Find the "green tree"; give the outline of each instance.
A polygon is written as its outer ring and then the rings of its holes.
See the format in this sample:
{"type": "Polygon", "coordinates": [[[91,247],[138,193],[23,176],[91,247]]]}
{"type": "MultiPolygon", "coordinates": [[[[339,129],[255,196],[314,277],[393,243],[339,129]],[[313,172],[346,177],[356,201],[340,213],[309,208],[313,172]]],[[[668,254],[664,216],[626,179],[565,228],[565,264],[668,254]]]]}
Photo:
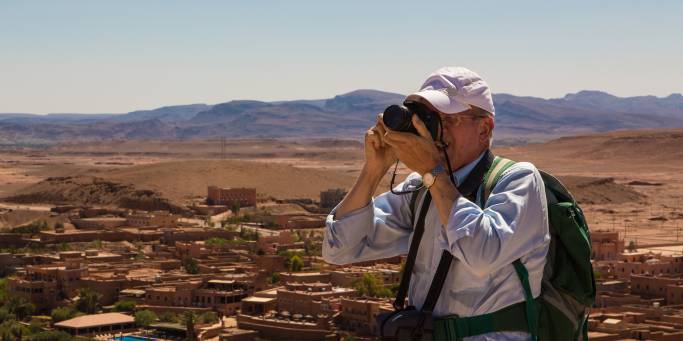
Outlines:
{"type": "Polygon", "coordinates": [[[383,281],[379,278],[373,275],[365,272],[361,278],[353,282],[352,287],[357,290],[360,296],[379,297],[391,297],[392,294],[390,289],[383,286],[383,281]]]}
{"type": "Polygon", "coordinates": [[[59,322],[70,319],[76,316],[78,312],[73,307],[65,306],[63,307],[58,307],[52,310],[51,312],[52,322],[54,323],[59,322]]]}
{"type": "Polygon", "coordinates": [[[272,275],[268,276],[266,280],[268,284],[275,284],[279,282],[280,280],[279,274],[277,273],[273,273],[272,275]]]}
{"type": "Polygon", "coordinates": [[[192,341],[196,340],[197,338],[195,332],[195,325],[197,318],[197,316],[191,311],[185,311],[182,319],[185,324],[187,332],[187,340],[192,341]]]}
{"type": "Polygon", "coordinates": [[[124,301],[119,301],[115,303],[114,308],[115,311],[120,312],[130,312],[134,311],[136,306],[136,302],[135,301],[127,300],[122,300],[124,301]]]}
{"type": "Polygon", "coordinates": [[[23,225],[10,229],[10,233],[23,234],[37,234],[41,231],[46,230],[48,227],[47,222],[43,220],[35,221],[25,225],[23,225]]]}
{"type": "Polygon", "coordinates": [[[5,307],[9,314],[15,315],[18,320],[22,320],[26,317],[31,316],[35,311],[35,306],[22,297],[10,296],[5,303],[5,307]]]}
{"type": "Polygon", "coordinates": [[[288,270],[291,272],[296,272],[301,271],[304,265],[304,264],[300,256],[295,254],[291,256],[288,260],[288,270]]]}
{"type": "Polygon", "coordinates": [[[31,335],[28,339],[30,341],[70,341],[75,339],[71,335],[63,331],[45,331],[35,334],[31,335]]]}
{"type": "Polygon", "coordinates": [[[160,322],[164,322],[175,323],[179,321],[179,319],[177,315],[170,311],[165,311],[160,315],[159,316],[159,320],[160,322]]]}
{"type": "Polygon", "coordinates": [[[24,326],[15,320],[8,320],[0,324],[0,339],[4,341],[7,340],[7,341],[22,340],[23,336],[28,335],[28,328],[24,326]]]}
{"type": "Polygon", "coordinates": [[[75,303],[76,309],[84,313],[88,314],[92,314],[98,311],[100,306],[100,302],[102,295],[94,291],[89,288],[83,288],[78,290],[78,297],[75,303]]]}
{"type": "Polygon", "coordinates": [[[632,240],[631,240],[628,245],[628,247],[627,247],[630,252],[635,252],[637,248],[636,243],[632,240]]]}
{"type": "Polygon", "coordinates": [[[198,274],[199,272],[199,265],[196,259],[195,259],[191,257],[185,257],[182,262],[183,267],[188,274],[198,274]]]}
{"type": "Polygon", "coordinates": [[[3,321],[11,320],[15,319],[15,316],[12,314],[10,314],[7,308],[3,306],[4,307],[0,307],[0,323],[5,322],[3,321]]]}
{"type": "Polygon", "coordinates": [[[201,324],[213,324],[219,321],[218,317],[216,313],[212,311],[210,311],[202,314],[197,317],[197,322],[201,324]]]}
{"type": "Polygon", "coordinates": [[[134,315],[134,320],[136,325],[140,327],[146,328],[157,320],[157,316],[156,315],[153,311],[147,310],[138,310],[134,315]]]}
{"type": "Polygon", "coordinates": [[[234,200],[232,204],[231,209],[232,212],[235,217],[239,217],[240,213],[240,203],[238,200],[234,200]]]}
{"type": "Polygon", "coordinates": [[[228,240],[224,238],[218,237],[213,237],[206,240],[205,241],[205,245],[211,247],[215,246],[216,247],[222,247],[228,244],[228,240]]]}
{"type": "Polygon", "coordinates": [[[0,306],[4,304],[8,297],[7,288],[7,278],[0,278],[0,306]]]}
{"type": "Polygon", "coordinates": [[[63,230],[64,228],[64,223],[62,222],[56,222],[54,225],[55,230],[61,230],[59,229],[63,230]]]}

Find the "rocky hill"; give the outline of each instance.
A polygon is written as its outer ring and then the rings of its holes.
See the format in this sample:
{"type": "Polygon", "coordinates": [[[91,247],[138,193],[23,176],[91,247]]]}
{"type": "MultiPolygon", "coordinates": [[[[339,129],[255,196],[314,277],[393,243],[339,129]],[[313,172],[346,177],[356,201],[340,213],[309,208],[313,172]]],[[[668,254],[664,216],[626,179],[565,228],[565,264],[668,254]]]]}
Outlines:
{"type": "MultiPolygon", "coordinates": [[[[21,143],[87,140],[136,139],[189,139],[222,137],[229,138],[360,138],[362,132],[374,122],[376,114],[391,104],[400,103],[405,95],[374,90],[357,90],[328,99],[267,102],[248,100],[236,100],[214,105],[198,104],[165,107],[157,109],[136,111],[124,114],[54,114],[44,115],[18,114],[0,114],[0,146],[21,143]]],[[[683,127],[683,96],[676,94],[665,97],[644,96],[623,98],[597,91],[582,91],[562,98],[548,99],[500,94],[493,95],[496,108],[496,133],[499,143],[529,142],[542,141],[563,136],[627,129],[683,127]]]]}

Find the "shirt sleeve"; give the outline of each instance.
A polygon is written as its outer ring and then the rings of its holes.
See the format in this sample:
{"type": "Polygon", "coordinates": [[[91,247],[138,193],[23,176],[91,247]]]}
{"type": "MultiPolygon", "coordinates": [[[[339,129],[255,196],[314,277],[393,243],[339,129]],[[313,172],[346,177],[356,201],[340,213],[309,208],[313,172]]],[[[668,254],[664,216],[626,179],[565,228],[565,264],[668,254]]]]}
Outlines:
{"type": "Polygon", "coordinates": [[[483,275],[496,271],[525,255],[546,245],[550,240],[545,192],[540,173],[531,163],[521,162],[509,168],[500,178],[482,209],[474,203],[463,197],[459,197],[453,204],[446,229],[442,231],[443,247],[476,274],[483,275]]]}
{"type": "MultiPolygon", "coordinates": [[[[411,194],[399,195],[394,194],[389,191],[382,194],[371,200],[369,204],[352,212],[340,219],[335,219],[337,205],[327,217],[322,248],[322,256],[326,262],[340,265],[363,261],[387,258],[407,253],[413,229],[411,225],[411,215],[409,205],[411,194]]],[[[412,173],[401,183],[396,186],[394,190],[407,190],[415,187],[420,177],[418,173],[412,173]]]]}

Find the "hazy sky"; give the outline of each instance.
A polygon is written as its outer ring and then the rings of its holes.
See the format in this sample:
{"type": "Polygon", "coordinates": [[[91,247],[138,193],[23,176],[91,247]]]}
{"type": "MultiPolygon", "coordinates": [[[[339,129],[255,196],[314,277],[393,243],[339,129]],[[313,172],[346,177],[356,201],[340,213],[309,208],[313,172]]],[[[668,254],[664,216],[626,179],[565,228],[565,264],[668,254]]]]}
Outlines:
{"type": "Polygon", "coordinates": [[[494,92],[555,98],[584,89],[604,90],[619,96],[648,95],[666,96],[683,90],[683,1],[486,1],[361,1],[121,1],[0,1],[0,112],[123,112],[175,104],[204,103],[213,104],[234,99],[280,100],[325,98],[364,87],[408,94],[417,88],[430,72],[443,65],[463,65],[478,72],[488,81],[494,92]]]}

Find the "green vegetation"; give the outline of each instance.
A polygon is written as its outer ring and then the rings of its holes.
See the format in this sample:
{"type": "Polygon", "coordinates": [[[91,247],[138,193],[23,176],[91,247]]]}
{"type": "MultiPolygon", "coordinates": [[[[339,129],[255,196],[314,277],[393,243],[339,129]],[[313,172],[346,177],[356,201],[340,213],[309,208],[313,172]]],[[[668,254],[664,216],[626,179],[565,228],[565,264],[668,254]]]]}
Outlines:
{"type": "Polygon", "coordinates": [[[77,310],[87,314],[92,314],[97,312],[100,307],[99,303],[102,295],[88,288],[83,288],[78,290],[78,298],[75,303],[75,307],[77,310]]]}
{"type": "Polygon", "coordinates": [[[89,243],[89,248],[94,249],[102,249],[102,241],[98,239],[89,243]]]}
{"type": "Polygon", "coordinates": [[[157,317],[155,313],[149,310],[139,310],[141,311],[137,311],[134,315],[134,320],[136,325],[141,327],[146,328],[157,320],[157,317]]]}
{"type": "Polygon", "coordinates": [[[219,237],[213,237],[206,240],[205,241],[205,245],[209,247],[217,247],[222,248],[227,246],[231,246],[240,245],[247,243],[247,240],[241,239],[236,239],[232,240],[219,237]]]}
{"type": "Polygon", "coordinates": [[[0,323],[1,323],[8,320],[16,318],[15,317],[15,316],[9,313],[9,311],[4,307],[0,307],[0,323]]]}
{"type": "MultiPolygon", "coordinates": [[[[6,283],[6,278],[0,279],[0,341],[11,340],[61,341],[74,340],[70,335],[62,332],[52,331],[45,331],[46,323],[38,319],[31,318],[36,312],[35,306],[22,297],[8,295],[5,291],[6,283]]],[[[75,309],[68,307],[54,309],[51,314],[54,321],[61,321],[72,317],[79,313],[75,309]]]]}
{"type": "Polygon", "coordinates": [[[187,332],[187,339],[190,340],[194,340],[195,338],[194,328],[197,318],[197,317],[194,312],[190,311],[186,311],[183,313],[182,322],[185,324],[187,332]]]}
{"type": "Polygon", "coordinates": [[[268,276],[266,280],[268,284],[275,284],[279,282],[280,280],[279,274],[278,273],[274,273],[269,276],[268,276]]]}
{"type": "Polygon", "coordinates": [[[259,237],[258,232],[254,229],[250,229],[242,227],[240,230],[239,235],[240,238],[249,241],[258,241],[259,237]]]}
{"type": "Polygon", "coordinates": [[[23,234],[37,234],[41,231],[48,229],[48,225],[46,221],[42,220],[38,221],[35,221],[28,224],[16,227],[9,229],[10,233],[23,234]]]}
{"type": "Polygon", "coordinates": [[[54,229],[57,230],[63,230],[64,228],[64,223],[62,222],[56,222],[54,225],[54,229]]]}
{"type": "Polygon", "coordinates": [[[197,261],[197,260],[191,257],[185,257],[182,261],[182,265],[186,272],[190,274],[198,274],[199,272],[199,265],[197,261]]]}
{"type": "Polygon", "coordinates": [[[365,273],[363,277],[353,282],[353,288],[357,290],[360,296],[377,297],[392,297],[392,290],[383,286],[383,281],[379,278],[371,274],[365,273]]]}
{"type": "Polygon", "coordinates": [[[238,200],[234,200],[231,207],[231,210],[234,216],[239,217],[240,211],[240,203],[238,200]]]}
{"type": "Polygon", "coordinates": [[[61,252],[66,251],[70,251],[73,249],[68,245],[70,244],[65,243],[61,243],[56,246],[57,250],[61,252]]]}
{"type": "Polygon", "coordinates": [[[83,313],[81,313],[72,307],[66,306],[64,307],[58,307],[52,310],[51,313],[52,320],[54,323],[70,319],[75,317],[83,313]]]}
{"type": "Polygon", "coordinates": [[[179,317],[174,313],[169,311],[165,311],[158,317],[160,322],[175,323],[179,322],[179,317]]]}
{"type": "Polygon", "coordinates": [[[318,243],[315,243],[310,240],[305,240],[304,243],[304,254],[308,256],[321,256],[322,254],[322,244],[318,243]]]}
{"type": "Polygon", "coordinates": [[[27,335],[30,332],[27,327],[21,324],[17,320],[11,319],[0,323],[0,340],[6,341],[13,340],[21,340],[23,336],[27,335]]]}
{"type": "Polygon", "coordinates": [[[228,240],[224,238],[217,237],[213,237],[208,239],[204,242],[206,246],[212,247],[216,246],[217,247],[222,247],[228,244],[228,240]]]}
{"type": "Polygon", "coordinates": [[[218,317],[216,313],[212,311],[210,311],[202,314],[197,317],[196,321],[200,324],[214,324],[218,322],[219,321],[218,317]]]}
{"type": "Polygon", "coordinates": [[[28,339],[30,341],[70,341],[75,339],[71,335],[63,331],[43,331],[30,336],[28,339]]]}
{"type": "Polygon", "coordinates": [[[125,300],[124,301],[120,301],[116,302],[114,306],[114,310],[118,312],[130,312],[134,311],[136,306],[136,301],[125,300]]]}
{"type": "Polygon", "coordinates": [[[35,306],[22,297],[9,296],[5,303],[3,308],[5,308],[10,315],[14,315],[16,319],[21,320],[32,315],[35,311],[35,306]]]}
{"type": "Polygon", "coordinates": [[[285,259],[285,267],[291,272],[296,272],[301,271],[304,266],[304,264],[300,256],[296,254],[295,254],[290,257],[285,259]]]}
{"type": "Polygon", "coordinates": [[[8,298],[7,287],[7,278],[0,278],[0,305],[3,305],[7,299],[8,298]]]}
{"type": "Polygon", "coordinates": [[[631,252],[635,252],[637,248],[637,247],[634,241],[632,240],[631,240],[628,245],[627,249],[631,252]]]}

